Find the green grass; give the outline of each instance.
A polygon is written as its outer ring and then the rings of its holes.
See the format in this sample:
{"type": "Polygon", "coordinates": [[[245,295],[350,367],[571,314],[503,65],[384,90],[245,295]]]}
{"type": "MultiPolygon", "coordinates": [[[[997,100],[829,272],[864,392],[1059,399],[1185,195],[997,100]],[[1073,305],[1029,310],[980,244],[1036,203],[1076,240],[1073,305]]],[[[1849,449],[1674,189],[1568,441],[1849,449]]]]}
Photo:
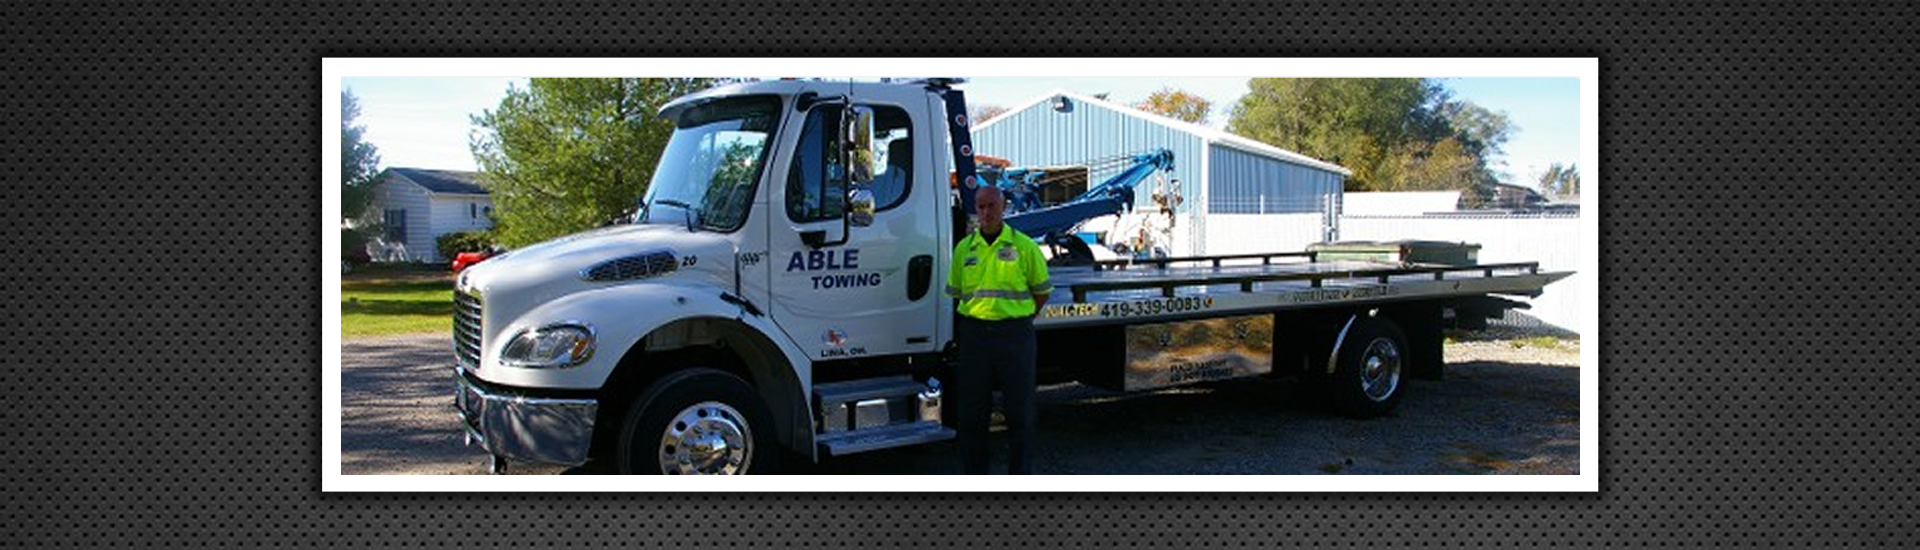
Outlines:
{"type": "Polygon", "coordinates": [[[346,277],[342,286],[342,335],[347,338],[386,335],[424,333],[451,333],[452,299],[452,280],[446,273],[413,273],[405,274],[387,273],[363,275],[356,273],[346,277]]]}

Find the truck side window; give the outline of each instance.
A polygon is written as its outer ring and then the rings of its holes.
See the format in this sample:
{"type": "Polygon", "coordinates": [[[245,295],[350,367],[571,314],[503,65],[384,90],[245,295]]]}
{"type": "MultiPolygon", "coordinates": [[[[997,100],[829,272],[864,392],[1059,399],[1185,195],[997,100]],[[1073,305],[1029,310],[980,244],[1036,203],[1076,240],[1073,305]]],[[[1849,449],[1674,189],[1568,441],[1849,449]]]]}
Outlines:
{"type": "MultiPolygon", "coordinates": [[[[837,219],[843,216],[847,189],[846,173],[840,153],[839,119],[841,107],[823,104],[810,110],[804,123],[787,184],[786,205],[790,219],[797,222],[837,219]]],[[[877,211],[889,210],[903,203],[912,183],[913,150],[910,116],[901,108],[875,105],[875,150],[886,166],[877,172],[871,185],[877,211]]]]}
{"type": "Polygon", "coordinates": [[[839,218],[843,216],[846,190],[846,173],[839,152],[841,148],[838,124],[841,108],[832,104],[811,108],[803,125],[787,184],[786,207],[790,219],[796,222],[805,222],[839,218]]]}
{"type": "Polygon", "coordinates": [[[875,105],[875,148],[885,166],[877,172],[871,184],[877,210],[888,210],[901,204],[911,188],[914,151],[911,129],[911,120],[903,109],[875,105]]]}

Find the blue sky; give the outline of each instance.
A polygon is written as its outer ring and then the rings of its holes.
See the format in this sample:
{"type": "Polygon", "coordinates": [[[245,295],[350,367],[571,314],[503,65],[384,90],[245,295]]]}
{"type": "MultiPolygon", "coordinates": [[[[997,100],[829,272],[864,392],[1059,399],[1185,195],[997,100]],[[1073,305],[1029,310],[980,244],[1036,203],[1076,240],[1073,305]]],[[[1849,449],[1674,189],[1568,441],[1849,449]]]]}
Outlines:
{"type": "MultiPolygon", "coordinates": [[[[468,145],[472,127],[469,116],[497,106],[508,87],[524,78],[348,78],[343,83],[361,100],[362,112],[359,122],[367,127],[367,138],[380,150],[383,168],[392,166],[461,170],[476,170],[468,145]]],[[[1536,175],[1553,162],[1577,162],[1580,148],[1577,78],[1450,78],[1442,80],[1455,94],[1495,111],[1505,111],[1517,128],[1497,163],[1509,182],[1533,186],[1536,175]]],[[[977,78],[964,85],[970,104],[994,104],[1012,108],[1058,88],[1088,95],[1106,93],[1111,101],[1131,104],[1164,87],[1181,89],[1209,99],[1215,105],[1207,125],[1223,129],[1233,104],[1246,92],[1248,77],[1189,78],[1115,77],[1076,77],[1072,78],[977,78]]]]}

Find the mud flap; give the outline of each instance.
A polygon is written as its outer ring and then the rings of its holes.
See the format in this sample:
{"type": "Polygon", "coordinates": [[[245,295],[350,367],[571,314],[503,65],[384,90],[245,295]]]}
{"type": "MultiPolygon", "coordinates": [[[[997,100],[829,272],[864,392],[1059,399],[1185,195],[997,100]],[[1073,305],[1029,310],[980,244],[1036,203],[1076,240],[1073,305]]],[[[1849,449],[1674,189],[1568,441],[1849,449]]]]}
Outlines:
{"type": "Polygon", "coordinates": [[[1423,380],[1443,380],[1445,363],[1444,354],[1443,316],[1441,304],[1436,303],[1422,303],[1395,308],[1392,315],[1396,323],[1401,327],[1409,347],[1408,376],[1423,380]]]}

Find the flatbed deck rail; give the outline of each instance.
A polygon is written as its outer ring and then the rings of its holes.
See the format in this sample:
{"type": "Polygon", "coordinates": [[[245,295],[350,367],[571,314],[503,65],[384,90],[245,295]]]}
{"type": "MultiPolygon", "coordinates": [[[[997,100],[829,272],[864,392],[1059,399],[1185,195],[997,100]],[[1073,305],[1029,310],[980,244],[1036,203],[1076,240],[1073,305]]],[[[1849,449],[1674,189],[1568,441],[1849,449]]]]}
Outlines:
{"type": "MultiPolygon", "coordinates": [[[[1444,281],[1449,273],[1475,273],[1487,278],[1494,277],[1497,272],[1512,271],[1532,275],[1539,274],[1538,262],[1519,263],[1486,264],[1462,266],[1421,265],[1372,269],[1286,273],[1264,273],[1115,281],[1095,281],[1074,283],[1070,288],[1074,303],[1087,303],[1088,293],[1097,292],[1148,289],[1159,289],[1163,297],[1174,297],[1178,287],[1237,284],[1242,292],[1252,292],[1255,283],[1306,281],[1314,288],[1321,288],[1327,279],[1374,279],[1383,284],[1391,282],[1391,277],[1411,275],[1430,274],[1435,281],[1444,281]]],[[[1263,265],[1270,265],[1272,257],[1309,255],[1313,253],[1284,253],[1162,259],[1162,269],[1167,263],[1186,262],[1211,262],[1214,267],[1221,267],[1221,260],[1264,259],[1263,265]]]]}
{"type": "Polygon", "coordinates": [[[1302,252],[1261,253],[1201,256],[1106,260],[1096,261],[1091,264],[1094,270],[1124,270],[1136,266],[1149,266],[1165,269],[1176,263],[1211,263],[1212,267],[1223,267],[1223,262],[1230,261],[1258,259],[1262,260],[1262,265],[1272,265],[1274,258],[1306,258],[1308,262],[1318,261],[1318,253],[1310,251],[1302,252]]]}

